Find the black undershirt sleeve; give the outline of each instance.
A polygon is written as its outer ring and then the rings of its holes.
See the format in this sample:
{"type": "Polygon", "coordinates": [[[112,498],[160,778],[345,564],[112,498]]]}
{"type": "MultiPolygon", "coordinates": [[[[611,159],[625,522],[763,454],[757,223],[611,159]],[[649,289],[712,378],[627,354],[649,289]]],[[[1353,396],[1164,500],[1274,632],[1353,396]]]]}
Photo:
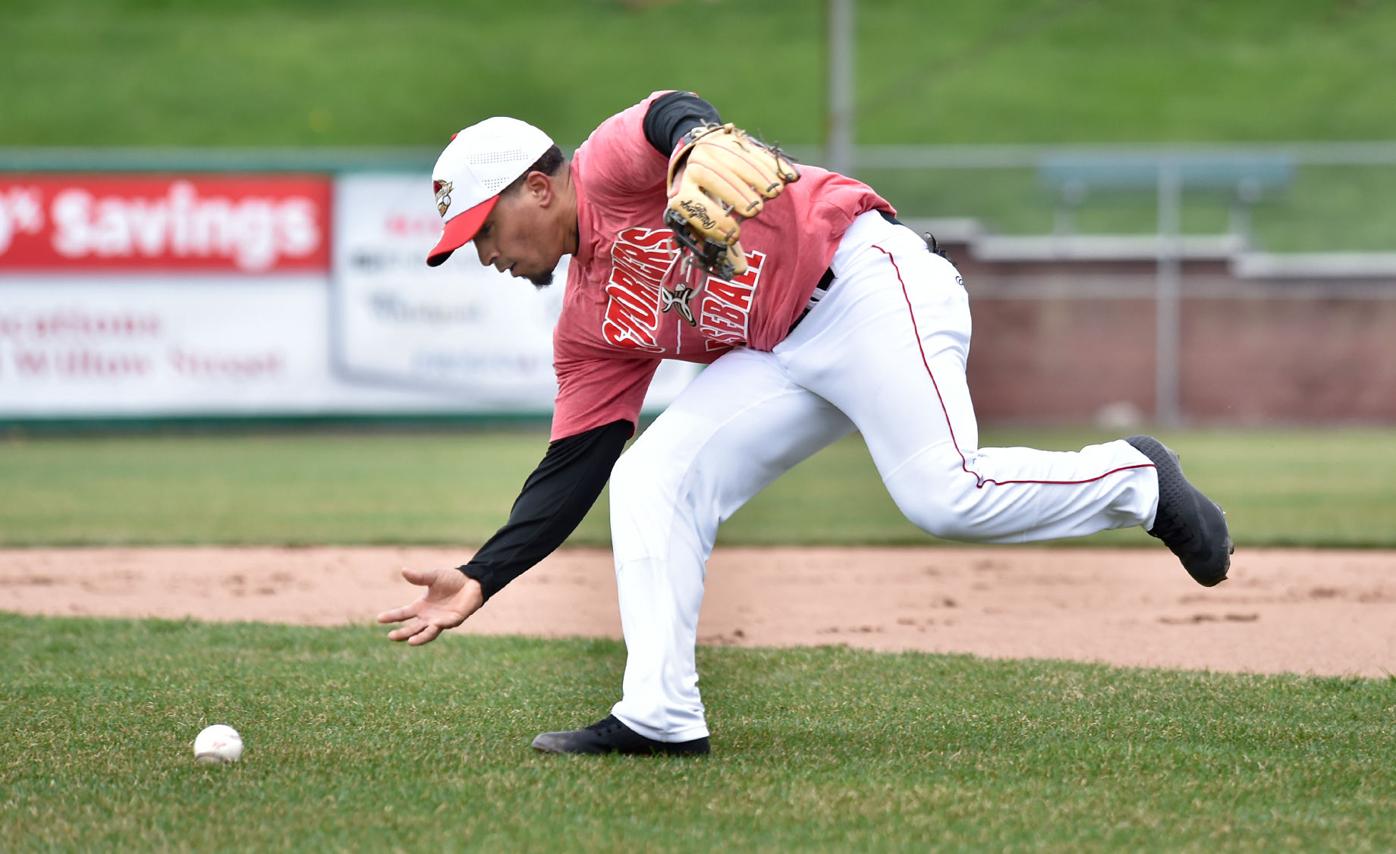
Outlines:
{"type": "Polygon", "coordinates": [[[597,499],[633,430],[630,421],[619,421],[550,443],[544,458],[527,480],[513,506],[508,520],[460,570],[480,582],[486,601],[511,581],[557,549],[576,528],[597,499]]]}
{"type": "Polygon", "coordinates": [[[710,123],[722,123],[719,114],[715,107],[692,92],[675,91],[662,96],[650,103],[643,125],[646,138],[655,149],[666,158],[670,156],[685,133],[700,125],[710,123]]]}

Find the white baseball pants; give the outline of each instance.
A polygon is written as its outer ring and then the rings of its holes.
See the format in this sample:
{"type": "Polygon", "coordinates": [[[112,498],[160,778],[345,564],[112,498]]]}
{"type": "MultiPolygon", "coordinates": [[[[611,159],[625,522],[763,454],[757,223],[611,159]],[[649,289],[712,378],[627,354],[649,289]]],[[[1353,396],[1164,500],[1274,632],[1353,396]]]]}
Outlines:
{"type": "Polygon", "coordinates": [[[615,716],[645,737],[678,743],[708,735],[693,656],[706,567],[719,526],[749,499],[797,463],[855,429],[860,431],[890,495],[909,520],[937,538],[990,543],[1015,543],[1077,536],[1134,525],[1152,526],[1158,498],[1157,478],[1148,458],[1122,440],[1088,447],[1076,452],[1049,452],[1023,448],[982,449],[965,374],[971,331],[967,294],[952,264],[927,250],[920,236],[871,212],[859,217],[844,236],[832,264],[835,279],[826,296],[773,352],[732,350],[703,371],[621,458],[610,479],[613,541],[622,624],[628,655],[621,701],[612,708],[615,716]]]}

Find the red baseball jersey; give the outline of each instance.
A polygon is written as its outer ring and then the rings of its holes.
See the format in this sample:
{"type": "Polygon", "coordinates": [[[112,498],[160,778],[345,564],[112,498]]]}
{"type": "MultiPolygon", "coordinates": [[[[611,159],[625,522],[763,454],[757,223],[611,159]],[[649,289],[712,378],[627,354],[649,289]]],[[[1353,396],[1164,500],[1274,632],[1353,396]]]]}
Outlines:
{"type": "Polygon", "coordinates": [[[863,183],[817,167],[800,166],[801,178],[764,206],[761,215],[741,223],[740,240],[750,269],[730,281],[696,272],[685,280],[680,248],[663,220],[666,203],[667,157],[657,152],[644,135],[643,122],[651,101],[667,93],[658,92],[601,124],[577,150],[570,165],[578,206],[579,248],[570,265],[564,305],[554,331],[554,363],[559,386],[551,432],[554,441],[621,419],[636,421],[649,383],[662,358],[709,363],[736,346],[770,351],[787,335],[830,263],[840,239],[855,216],[875,208],[894,212],[892,206],[863,183]],[[678,290],[684,283],[693,287],[691,295],[678,290]]]}

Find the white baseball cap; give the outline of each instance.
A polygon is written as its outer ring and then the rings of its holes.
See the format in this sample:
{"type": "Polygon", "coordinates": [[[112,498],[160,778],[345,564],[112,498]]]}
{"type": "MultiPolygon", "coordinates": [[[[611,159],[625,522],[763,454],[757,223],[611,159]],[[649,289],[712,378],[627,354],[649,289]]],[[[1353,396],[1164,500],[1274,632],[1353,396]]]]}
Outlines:
{"type": "Polygon", "coordinates": [[[438,210],[444,220],[441,238],[426,259],[429,266],[437,266],[444,262],[451,253],[472,240],[498,200],[499,193],[528,170],[554,143],[543,131],[523,121],[507,117],[492,117],[463,129],[454,135],[438,159],[433,170],[433,186],[438,210]]]}

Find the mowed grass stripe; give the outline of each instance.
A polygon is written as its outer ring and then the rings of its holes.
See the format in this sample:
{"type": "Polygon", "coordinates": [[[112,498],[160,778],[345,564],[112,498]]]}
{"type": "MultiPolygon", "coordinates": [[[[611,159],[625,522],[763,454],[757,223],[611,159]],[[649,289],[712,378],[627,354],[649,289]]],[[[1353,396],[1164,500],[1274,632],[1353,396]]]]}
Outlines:
{"type": "MultiPolygon", "coordinates": [[[[15,438],[0,442],[0,480],[9,499],[0,503],[0,546],[188,544],[434,544],[478,546],[502,524],[519,489],[547,448],[545,433],[496,431],[451,434],[144,436],[97,438],[15,438]]],[[[1225,507],[1239,546],[1396,547],[1396,435],[1389,430],[1343,430],[1257,430],[1160,434],[1182,455],[1188,475],[1225,507]]],[[[906,521],[890,500],[862,441],[855,436],[835,444],[781,478],[722,527],[719,545],[922,545],[937,542],[906,521]]],[[[982,446],[1028,446],[1066,451],[1119,434],[1060,429],[984,432],[982,446]]],[[[609,499],[605,494],[569,542],[595,546],[609,545],[609,499]]],[[[1131,528],[1069,543],[1156,546],[1141,530],[1131,528]]]]}
{"type": "MultiPolygon", "coordinates": [[[[119,0],[10,0],[0,35],[0,78],[9,81],[0,145],[431,146],[473,117],[512,113],[543,124],[563,146],[579,144],[599,120],[657,88],[695,88],[722,108],[726,118],[786,144],[820,144],[825,138],[827,23],[820,10],[800,1],[655,3],[537,0],[524,9],[498,4],[444,5],[434,0],[316,2],[312,0],[119,0]],[[762,87],[744,75],[716,75],[703,65],[674,63],[666,35],[684,30],[698,11],[714,30],[741,32],[762,50],[762,87]],[[483,67],[512,70],[480,86],[483,67]]],[[[1142,0],[1106,4],[1011,0],[929,6],[915,0],[880,0],[858,10],[855,37],[858,138],[862,143],[929,143],[1376,140],[1393,136],[1385,49],[1396,31],[1396,9],[1385,3],[1318,4],[1301,0],[1168,7],[1142,0]]]]}
{"type": "MultiPolygon", "coordinates": [[[[601,120],[658,88],[695,88],[720,108],[724,117],[771,141],[808,148],[815,159],[827,133],[826,18],[803,1],[635,3],[612,0],[536,0],[521,11],[506,4],[442,4],[433,0],[310,2],[10,0],[0,32],[0,80],[6,83],[0,146],[244,147],[406,146],[403,156],[426,171],[449,134],[481,116],[515,115],[538,124],[568,149],[579,144],[601,120]],[[739,31],[762,51],[762,86],[752,86],[749,75],[714,75],[705,66],[674,64],[668,34],[687,29],[697,12],[713,31],[739,31]],[[512,69],[480,86],[481,68],[512,69]]],[[[855,30],[857,141],[866,144],[1260,143],[1315,140],[1366,141],[1396,138],[1396,115],[1390,108],[1388,46],[1396,36],[1396,5],[1378,2],[1327,4],[1293,0],[1189,6],[1185,9],[1139,0],[1099,3],[1010,0],[960,4],[883,0],[859,8],[855,30]]],[[[1390,201],[1396,172],[1390,165],[1310,166],[1299,168],[1292,186],[1265,195],[1254,211],[1253,236],[1269,251],[1392,251],[1396,210],[1390,201]]],[[[980,218],[991,232],[1052,232],[1055,197],[1031,170],[859,171],[907,216],[980,218]]],[[[1075,218],[1082,232],[1153,232],[1157,207],[1152,192],[1122,194],[1092,192],[1075,218]]],[[[1233,193],[1201,191],[1184,199],[1183,229],[1196,232],[1225,230],[1233,193]]]]}
{"type": "Polygon", "coordinates": [[[0,615],[4,696],[0,709],[0,811],[6,848],[466,848],[626,850],[1003,848],[1389,848],[1396,844],[1392,758],[1396,753],[1396,682],[1131,670],[1051,662],[993,662],[969,657],[872,653],[831,647],[776,651],[702,647],[699,654],[716,753],[699,761],[541,756],[527,748],[537,730],[587,723],[603,715],[618,692],[625,652],[618,642],[453,637],[420,651],[389,644],[376,628],[315,629],[244,624],[54,619],[0,615]],[[243,762],[226,768],[197,766],[189,746],[195,732],[213,721],[238,726],[248,746],[243,762]]]}

